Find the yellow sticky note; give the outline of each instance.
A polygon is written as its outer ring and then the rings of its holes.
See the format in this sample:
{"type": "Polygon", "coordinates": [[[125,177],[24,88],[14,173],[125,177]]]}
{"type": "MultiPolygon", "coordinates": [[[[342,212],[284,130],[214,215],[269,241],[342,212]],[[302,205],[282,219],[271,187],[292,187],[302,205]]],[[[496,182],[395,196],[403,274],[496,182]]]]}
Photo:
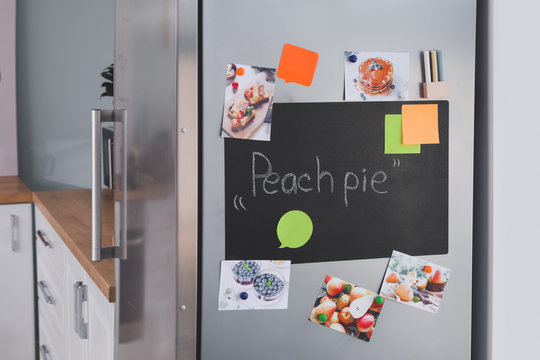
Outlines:
{"type": "Polygon", "coordinates": [[[402,105],[402,136],[403,144],[407,145],[414,144],[439,144],[438,115],[438,104],[412,104],[410,105],[402,105]]]}

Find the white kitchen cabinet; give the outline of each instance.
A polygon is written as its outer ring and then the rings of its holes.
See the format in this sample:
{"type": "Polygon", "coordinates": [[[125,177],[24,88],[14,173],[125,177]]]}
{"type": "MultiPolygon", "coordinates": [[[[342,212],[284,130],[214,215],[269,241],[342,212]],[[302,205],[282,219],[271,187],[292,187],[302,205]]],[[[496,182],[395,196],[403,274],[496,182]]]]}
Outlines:
{"type": "Polygon", "coordinates": [[[34,359],[35,353],[34,310],[33,267],[32,212],[32,204],[12,204],[8,205],[0,205],[0,343],[1,359],[19,360],[34,359]]]}
{"type": "Polygon", "coordinates": [[[42,360],[72,359],[83,360],[114,360],[114,303],[109,303],[105,297],[37,207],[35,215],[37,250],[37,267],[38,281],[43,281],[47,286],[48,295],[54,298],[51,303],[46,301],[46,294],[40,293],[38,304],[39,317],[40,351],[42,360]],[[48,351],[47,358],[42,354],[48,351]]]}
{"type": "Polygon", "coordinates": [[[114,311],[115,308],[114,303],[109,303],[97,287],[94,282],[88,279],[86,283],[88,284],[87,290],[88,296],[88,343],[89,341],[88,351],[89,359],[114,360],[114,344],[115,334],[114,330],[115,322],[114,311]]]}

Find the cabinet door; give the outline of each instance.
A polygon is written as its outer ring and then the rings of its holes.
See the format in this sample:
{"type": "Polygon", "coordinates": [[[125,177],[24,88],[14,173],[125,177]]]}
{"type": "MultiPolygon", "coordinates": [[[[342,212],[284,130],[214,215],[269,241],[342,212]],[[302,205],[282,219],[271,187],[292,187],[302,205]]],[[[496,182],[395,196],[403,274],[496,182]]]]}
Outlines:
{"type": "Polygon", "coordinates": [[[0,307],[2,314],[0,318],[0,335],[1,343],[8,346],[1,346],[1,357],[6,359],[19,360],[33,359],[35,355],[34,333],[34,298],[33,275],[33,254],[31,204],[0,205],[0,307]]]}
{"type": "Polygon", "coordinates": [[[65,258],[65,287],[67,303],[66,304],[65,322],[66,326],[65,331],[66,348],[67,358],[80,360],[84,359],[88,359],[88,344],[87,335],[85,336],[84,324],[88,324],[88,303],[86,295],[77,294],[77,290],[84,293],[84,287],[86,284],[86,273],[82,267],[70,251],[66,251],[65,258]],[[75,285],[83,286],[79,289],[75,289],[75,285]]]}
{"type": "Polygon", "coordinates": [[[114,304],[109,302],[91,279],[87,275],[88,305],[88,347],[89,359],[114,360],[114,341],[115,337],[114,328],[114,304]]]}

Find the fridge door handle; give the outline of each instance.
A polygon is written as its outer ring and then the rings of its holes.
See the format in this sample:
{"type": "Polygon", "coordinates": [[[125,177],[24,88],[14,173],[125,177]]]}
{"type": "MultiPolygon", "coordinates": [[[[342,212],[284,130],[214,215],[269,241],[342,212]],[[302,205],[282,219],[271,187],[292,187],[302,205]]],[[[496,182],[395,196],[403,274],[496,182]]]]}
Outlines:
{"type": "MultiPolygon", "coordinates": [[[[126,114],[126,110],[104,110],[94,109],[92,112],[92,261],[96,262],[109,258],[117,258],[126,259],[125,232],[123,229],[123,214],[119,215],[122,217],[119,222],[121,229],[118,241],[119,245],[117,246],[102,247],[101,201],[102,179],[102,124],[106,122],[115,122],[125,124],[126,114]]],[[[125,162],[121,159],[114,160],[120,160],[121,168],[124,169],[125,162]]],[[[124,196],[121,196],[120,202],[125,203],[124,196]]],[[[119,187],[124,190],[124,183],[119,187]]],[[[121,146],[121,143],[114,146],[121,146]]],[[[122,177],[126,176],[122,173],[122,177]]]]}
{"type": "Polygon", "coordinates": [[[88,339],[88,322],[84,320],[83,312],[83,303],[87,301],[87,286],[80,281],[76,281],[74,285],[74,330],[77,335],[82,339],[88,339]]]}

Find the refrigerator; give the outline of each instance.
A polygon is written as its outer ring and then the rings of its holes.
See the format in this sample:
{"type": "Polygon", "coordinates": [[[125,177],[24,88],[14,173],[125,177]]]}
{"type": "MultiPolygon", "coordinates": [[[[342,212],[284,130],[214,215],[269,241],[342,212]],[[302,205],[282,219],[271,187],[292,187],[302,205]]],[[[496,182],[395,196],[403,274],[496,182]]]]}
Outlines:
{"type": "MultiPolygon", "coordinates": [[[[471,359],[471,353],[472,249],[473,160],[476,0],[460,0],[448,2],[417,0],[406,1],[394,0],[375,1],[359,0],[328,1],[318,0],[300,0],[288,1],[202,0],[201,123],[202,152],[201,215],[201,335],[201,359],[284,359],[291,360],[349,358],[376,359],[471,359]],[[428,255],[419,251],[419,257],[453,269],[438,314],[433,314],[386,299],[370,342],[364,342],[313,323],[308,320],[320,287],[327,274],[377,292],[381,285],[390,255],[371,259],[291,264],[288,310],[262,310],[218,311],[220,263],[226,256],[226,234],[226,212],[231,209],[224,185],[228,163],[224,161],[226,143],[240,140],[223,139],[218,135],[223,111],[226,63],[279,68],[283,46],[288,43],[316,52],[319,58],[312,84],[308,87],[276,78],[274,97],[274,115],[278,112],[278,103],[319,103],[344,101],[344,51],[392,52],[409,52],[409,72],[408,100],[421,100],[422,65],[421,50],[443,50],[445,70],[449,91],[449,137],[448,254],[428,255]]],[[[285,165],[272,161],[275,171],[282,175],[290,171],[300,174],[305,171],[285,165]]],[[[251,212],[249,198],[243,202],[251,212]]],[[[256,143],[253,148],[264,148],[256,143]]],[[[260,218],[261,223],[271,219],[260,218]]]]}
{"type": "Polygon", "coordinates": [[[95,253],[117,256],[117,359],[322,359],[340,356],[379,359],[469,359],[471,354],[472,254],[473,148],[476,0],[458,0],[450,2],[388,0],[375,2],[364,0],[325,1],[167,0],[156,2],[116,0],[115,87],[114,112],[101,114],[115,124],[115,180],[116,248],[95,253]],[[448,253],[421,257],[452,269],[452,277],[439,313],[432,314],[387,301],[371,341],[364,343],[307,321],[322,280],[327,273],[375,290],[379,289],[389,258],[292,264],[287,310],[218,311],[220,261],[225,259],[225,143],[230,140],[220,137],[226,65],[230,62],[277,69],[282,49],[287,42],[319,53],[319,58],[312,85],[305,86],[276,79],[274,103],[305,103],[342,102],[344,98],[344,51],[410,52],[409,100],[419,100],[422,79],[421,50],[443,49],[449,89],[449,140],[448,253]]]}
{"type": "Polygon", "coordinates": [[[169,0],[156,2],[115,0],[114,109],[92,109],[92,261],[101,261],[107,258],[115,258],[117,298],[115,305],[115,359],[160,359],[195,358],[197,318],[197,113],[197,47],[196,34],[197,2],[169,0]],[[114,246],[103,246],[109,241],[101,238],[101,211],[104,206],[114,206],[114,246]],[[112,204],[103,200],[103,195],[112,190],[115,198],[112,204]]]}

